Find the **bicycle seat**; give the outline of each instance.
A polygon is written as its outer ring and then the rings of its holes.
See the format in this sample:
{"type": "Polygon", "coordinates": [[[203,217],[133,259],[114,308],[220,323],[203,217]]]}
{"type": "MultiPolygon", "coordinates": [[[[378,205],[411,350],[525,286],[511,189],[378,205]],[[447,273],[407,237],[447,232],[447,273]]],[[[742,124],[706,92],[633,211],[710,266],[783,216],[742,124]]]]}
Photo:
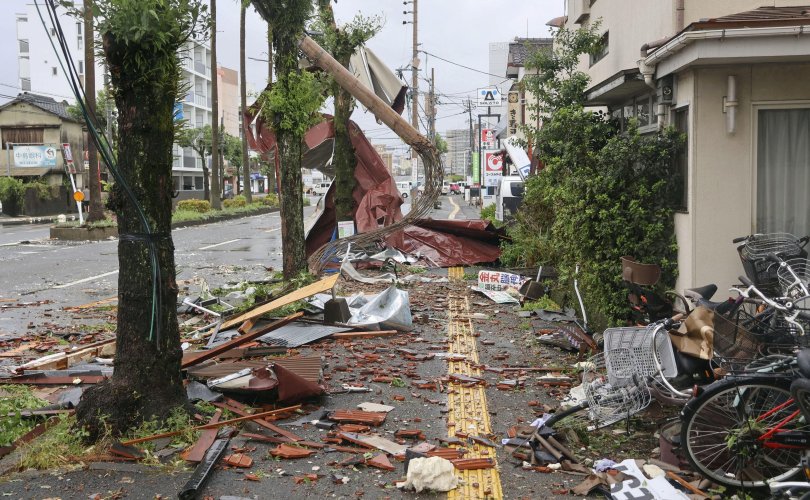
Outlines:
{"type": "Polygon", "coordinates": [[[684,290],[684,295],[690,298],[698,299],[702,299],[708,301],[712,298],[717,291],[718,287],[714,284],[710,284],[703,286],[684,290]]]}
{"type": "Polygon", "coordinates": [[[810,348],[805,348],[800,351],[797,355],[798,368],[801,374],[806,378],[810,378],[810,348]]]}

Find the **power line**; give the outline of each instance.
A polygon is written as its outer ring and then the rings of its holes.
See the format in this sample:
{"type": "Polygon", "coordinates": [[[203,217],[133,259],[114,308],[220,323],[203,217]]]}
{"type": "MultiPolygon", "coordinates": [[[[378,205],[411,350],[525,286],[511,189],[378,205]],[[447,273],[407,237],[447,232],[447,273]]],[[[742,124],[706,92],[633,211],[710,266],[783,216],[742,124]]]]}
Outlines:
{"type": "Polygon", "coordinates": [[[423,50],[419,51],[423,53],[459,67],[475,72],[499,78],[503,78],[503,75],[497,75],[480,70],[449,60],[428,52],[423,50]]]}

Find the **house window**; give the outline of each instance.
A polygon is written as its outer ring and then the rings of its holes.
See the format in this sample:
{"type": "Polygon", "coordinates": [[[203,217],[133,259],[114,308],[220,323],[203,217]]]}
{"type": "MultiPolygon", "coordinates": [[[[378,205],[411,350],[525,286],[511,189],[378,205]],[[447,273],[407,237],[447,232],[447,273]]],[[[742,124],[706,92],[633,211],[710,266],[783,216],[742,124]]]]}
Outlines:
{"type": "Polygon", "coordinates": [[[52,74],[53,76],[57,76],[58,72],[57,71],[57,67],[52,67],[52,74]]]}
{"type": "Polygon", "coordinates": [[[31,83],[30,78],[21,78],[20,81],[20,85],[22,90],[25,91],[30,91],[31,89],[31,83]]]}
{"type": "Polygon", "coordinates": [[[609,52],[609,32],[605,32],[602,36],[600,42],[600,49],[595,53],[590,55],[590,61],[589,65],[592,66],[604,58],[609,52]]]}
{"type": "Polygon", "coordinates": [[[174,176],[172,177],[173,181],[173,190],[176,191],[180,191],[180,176],[174,176]]]}
{"type": "Polygon", "coordinates": [[[19,51],[21,54],[30,52],[29,51],[29,41],[27,40],[18,40],[19,44],[19,51]]]}
{"type": "Polygon", "coordinates": [[[10,128],[2,127],[2,149],[6,149],[6,145],[9,143],[24,144],[42,144],[44,137],[44,128],[26,128],[16,127],[10,128]]]}
{"type": "Polygon", "coordinates": [[[675,187],[680,191],[678,198],[680,206],[676,207],[677,210],[685,212],[688,211],[688,158],[689,128],[688,124],[689,112],[689,107],[685,107],[675,110],[673,118],[673,125],[676,130],[684,136],[684,142],[676,155],[674,159],[674,170],[678,183],[675,187]]]}
{"type": "Polygon", "coordinates": [[[194,190],[193,177],[191,176],[183,176],[183,190],[194,190]]]}
{"type": "Polygon", "coordinates": [[[196,176],[194,177],[195,183],[195,189],[198,190],[204,190],[204,186],[203,177],[201,176],[196,176]]]}
{"type": "Polygon", "coordinates": [[[762,109],[758,111],[757,132],[757,210],[756,231],[761,232],[786,232],[798,235],[810,234],[810,160],[810,143],[807,139],[810,135],[810,107],[797,109],[762,109]]]}
{"type": "Polygon", "coordinates": [[[78,73],[80,74],[84,74],[84,65],[83,60],[79,60],[78,63],[78,73]]]}

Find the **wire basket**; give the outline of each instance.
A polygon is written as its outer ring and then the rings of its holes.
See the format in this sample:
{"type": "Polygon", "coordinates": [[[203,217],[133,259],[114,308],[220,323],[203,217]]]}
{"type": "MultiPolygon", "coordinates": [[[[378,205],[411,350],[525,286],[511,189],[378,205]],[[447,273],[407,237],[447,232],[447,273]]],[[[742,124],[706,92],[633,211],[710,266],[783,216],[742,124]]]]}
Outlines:
{"type": "Polygon", "coordinates": [[[629,383],[633,374],[645,377],[658,375],[658,369],[653,355],[657,356],[662,369],[662,375],[667,378],[672,378],[678,375],[677,367],[672,346],[667,333],[663,329],[657,336],[654,331],[660,326],[653,324],[643,327],[624,327],[607,329],[604,333],[604,350],[606,357],[608,375],[614,385],[629,383]]]}
{"type": "Polygon", "coordinates": [[[808,284],[810,281],[810,265],[807,258],[797,258],[787,260],[777,268],[776,272],[780,287],[783,295],[795,299],[803,298],[808,296],[808,284]]]}
{"type": "Polygon", "coordinates": [[[585,395],[588,402],[588,416],[592,424],[589,428],[597,428],[607,426],[625,419],[641,411],[650,404],[651,398],[645,377],[627,372],[612,376],[606,362],[607,353],[600,353],[591,357],[585,365],[583,376],[583,383],[585,395]],[[617,382],[612,384],[611,379],[617,382]]]}
{"type": "Polygon", "coordinates": [[[770,290],[778,285],[778,279],[776,274],[778,266],[768,259],[769,254],[776,254],[784,260],[799,258],[806,258],[807,254],[802,247],[798,238],[788,233],[770,233],[753,235],[746,239],[744,243],[738,247],[738,252],[747,277],[758,287],[770,290]]]}

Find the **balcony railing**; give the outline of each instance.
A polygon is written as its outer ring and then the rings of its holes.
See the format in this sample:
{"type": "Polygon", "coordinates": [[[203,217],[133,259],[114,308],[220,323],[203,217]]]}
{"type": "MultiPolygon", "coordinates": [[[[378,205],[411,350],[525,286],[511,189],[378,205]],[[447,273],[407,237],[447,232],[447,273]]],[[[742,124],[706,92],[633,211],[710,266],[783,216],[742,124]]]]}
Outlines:
{"type": "Polygon", "coordinates": [[[204,95],[196,93],[194,95],[194,103],[198,106],[210,108],[211,106],[211,100],[204,95]]]}
{"type": "Polygon", "coordinates": [[[183,156],[183,167],[187,169],[190,169],[199,167],[199,163],[195,157],[191,156],[183,156]]]}

